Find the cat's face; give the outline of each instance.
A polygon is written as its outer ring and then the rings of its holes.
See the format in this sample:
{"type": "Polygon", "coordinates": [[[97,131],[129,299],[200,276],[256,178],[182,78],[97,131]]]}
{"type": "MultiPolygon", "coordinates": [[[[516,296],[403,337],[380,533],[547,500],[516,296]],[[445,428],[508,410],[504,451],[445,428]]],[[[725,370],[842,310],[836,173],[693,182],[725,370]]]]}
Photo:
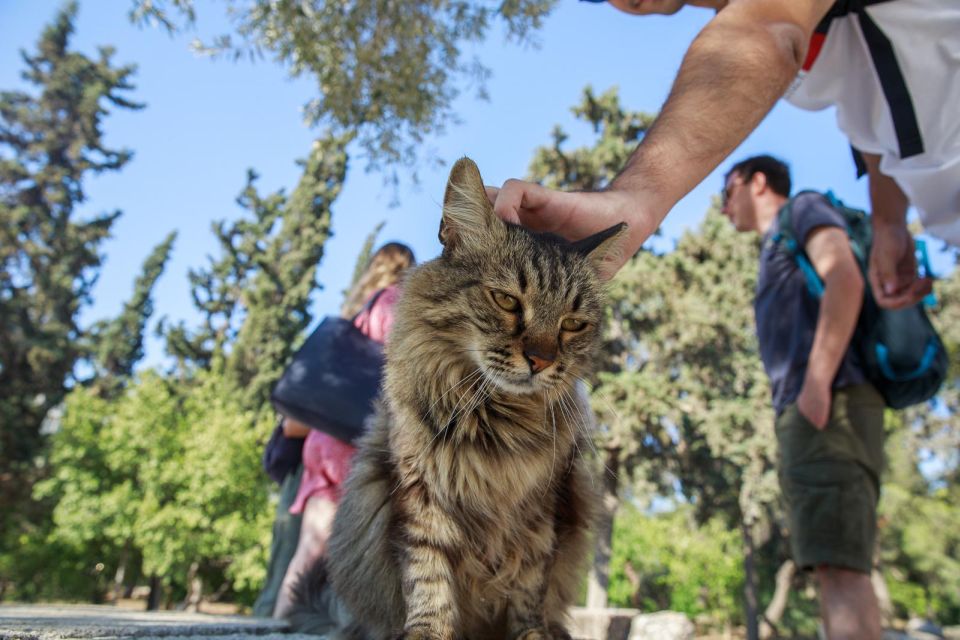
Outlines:
{"type": "Polygon", "coordinates": [[[599,343],[603,312],[603,285],[597,274],[598,265],[617,247],[624,224],[575,245],[553,235],[535,234],[497,219],[488,201],[476,166],[464,158],[453,168],[445,199],[441,237],[451,293],[459,299],[458,340],[465,356],[472,360],[491,384],[511,393],[541,392],[567,385],[575,378],[587,375],[595,349],[599,343]]]}
{"type": "Polygon", "coordinates": [[[600,284],[583,257],[554,242],[533,236],[519,228],[509,228],[506,242],[491,248],[491,263],[478,276],[479,283],[467,293],[469,320],[465,337],[468,353],[494,384],[508,391],[523,393],[551,389],[569,381],[571,377],[585,375],[599,339],[602,316],[600,284]]]}

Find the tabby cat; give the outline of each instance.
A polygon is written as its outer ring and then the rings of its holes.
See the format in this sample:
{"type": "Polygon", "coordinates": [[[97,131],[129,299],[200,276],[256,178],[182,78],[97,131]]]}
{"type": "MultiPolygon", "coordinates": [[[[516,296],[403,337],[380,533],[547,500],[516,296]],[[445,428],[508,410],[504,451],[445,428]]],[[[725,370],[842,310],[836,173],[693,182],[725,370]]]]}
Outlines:
{"type": "MultiPolygon", "coordinates": [[[[440,232],[443,254],[408,275],[388,344],[384,391],[373,429],[361,443],[336,518],[326,560],[305,581],[330,580],[349,621],[333,636],[352,639],[539,640],[570,638],[564,627],[566,613],[577,594],[587,559],[595,497],[593,480],[580,454],[588,444],[589,410],[575,383],[587,374],[600,337],[603,295],[598,268],[618,250],[623,223],[577,244],[504,223],[493,213],[475,164],[464,157],[453,167],[445,194],[440,232]]],[[[303,604],[292,620],[304,620],[303,604]]]]}

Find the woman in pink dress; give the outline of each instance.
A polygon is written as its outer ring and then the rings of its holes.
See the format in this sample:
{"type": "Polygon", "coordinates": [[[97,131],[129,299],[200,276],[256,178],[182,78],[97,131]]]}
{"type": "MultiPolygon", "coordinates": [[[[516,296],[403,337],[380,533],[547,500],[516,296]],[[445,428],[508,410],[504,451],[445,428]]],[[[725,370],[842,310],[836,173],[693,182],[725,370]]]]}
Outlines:
{"type": "MultiPolygon", "coordinates": [[[[299,543],[285,574],[274,610],[274,617],[285,617],[291,604],[291,588],[299,575],[307,570],[325,551],[333,520],[340,497],[341,488],[350,468],[355,447],[287,416],[283,422],[283,433],[288,437],[306,437],[303,452],[303,472],[299,489],[289,512],[302,515],[299,543]]],[[[374,341],[385,342],[393,322],[393,310],[400,293],[398,283],[404,271],[415,263],[414,255],[408,246],[398,243],[388,243],[373,254],[365,271],[349,294],[341,311],[341,317],[354,318],[354,325],[374,341]]]]}

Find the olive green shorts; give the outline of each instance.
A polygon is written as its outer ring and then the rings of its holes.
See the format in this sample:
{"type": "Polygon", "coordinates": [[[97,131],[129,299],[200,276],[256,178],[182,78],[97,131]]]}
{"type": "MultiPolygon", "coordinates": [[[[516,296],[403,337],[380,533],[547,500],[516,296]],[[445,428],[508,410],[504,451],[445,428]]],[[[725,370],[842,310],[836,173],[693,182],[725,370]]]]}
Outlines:
{"type": "Polygon", "coordinates": [[[870,384],[863,384],[834,391],[830,419],[825,429],[819,431],[798,411],[795,403],[786,407],[776,420],[776,433],[779,446],[779,480],[787,504],[793,558],[799,567],[806,569],[827,565],[852,569],[866,573],[871,571],[876,528],[876,508],[879,496],[879,481],[883,465],[884,419],[884,400],[870,384]]]}

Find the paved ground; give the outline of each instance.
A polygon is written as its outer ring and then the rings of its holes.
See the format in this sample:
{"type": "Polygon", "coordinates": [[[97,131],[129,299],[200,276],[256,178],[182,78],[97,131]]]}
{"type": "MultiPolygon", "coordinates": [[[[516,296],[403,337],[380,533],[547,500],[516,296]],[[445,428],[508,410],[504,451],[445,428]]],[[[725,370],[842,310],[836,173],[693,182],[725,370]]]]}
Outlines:
{"type": "Polygon", "coordinates": [[[310,636],[288,633],[285,622],[268,619],[243,616],[229,616],[172,612],[149,612],[120,609],[109,606],[77,605],[0,605],[0,640],[54,640],[95,638],[99,640],[117,640],[124,638],[178,640],[247,640],[254,637],[258,640],[317,640],[317,636],[310,636]]]}
{"type": "MultiPolygon", "coordinates": [[[[246,616],[218,615],[176,612],[149,612],[106,606],[80,605],[0,605],[0,640],[65,640],[82,639],[115,640],[130,638],[143,640],[319,640],[317,636],[290,633],[284,621],[246,616]]],[[[625,638],[628,626],[621,629],[612,623],[634,612],[627,610],[573,610],[578,635],[600,637],[607,634],[592,628],[598,624],[608,632],[618,628],[612,635],[625,638]]],[[[960,627],[943,629],[943,635],[925,634],[918,630],[907,634],[888,632],[884,640],[936,640],[943,638],[960,640],[960,627]]]]}

